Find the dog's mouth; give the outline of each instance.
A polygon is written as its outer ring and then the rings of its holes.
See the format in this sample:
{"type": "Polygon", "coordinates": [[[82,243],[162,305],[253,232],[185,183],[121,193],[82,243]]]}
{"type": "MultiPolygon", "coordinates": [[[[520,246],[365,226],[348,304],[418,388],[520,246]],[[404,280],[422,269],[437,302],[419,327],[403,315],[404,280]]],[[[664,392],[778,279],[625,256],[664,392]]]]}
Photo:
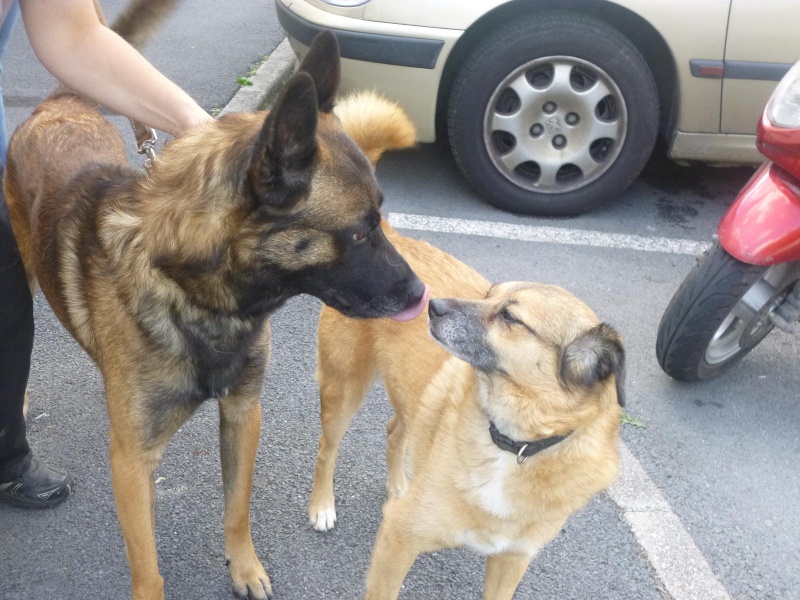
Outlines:
{"type": "Polygon", "coordinates": [[[384,317],[401,322],[411,321],[420,315],[425,309],[428,303],[429,297],[429,287],[424,284],[424,290],[419,300],[404,310],[392,314],[388,314],[380,308],[378,303],[367,303],[366,305],[359,307],[359,303],[355,303],[343,294],[337,292],[331,293],[326,303],[346,316],[354,318],[377,318],[384,317]]]}
{"type": "Polygon", "coordinates": [[[363,318],[364,316],[349,299],[342,294],[338,293],[333,293],[326,302],[326,304],[348,317],[353,318],[363,318]]]}
{"type": "Polygon", "coordinates": [[[472,327],[468,319],[464,317],[463,311],[452,307],[453,302],[439,299],[430,301],[429,308],[429,333],[432,339],[449,353],[466,362],[475,368],[487,373],[497,372],[506,373],[499,365],[499,358],[486,339],[485,332],[478,328],[472,327]]]}
{"type": "Polygon", "coordinates": [[[425,284],[422,296],[418,302],[412,306],[400,312],[390,316],[390,319],[400,322],[405,322],[413,320],[423,312],[428,303],[430,290],[428,285],[425,284]]]}

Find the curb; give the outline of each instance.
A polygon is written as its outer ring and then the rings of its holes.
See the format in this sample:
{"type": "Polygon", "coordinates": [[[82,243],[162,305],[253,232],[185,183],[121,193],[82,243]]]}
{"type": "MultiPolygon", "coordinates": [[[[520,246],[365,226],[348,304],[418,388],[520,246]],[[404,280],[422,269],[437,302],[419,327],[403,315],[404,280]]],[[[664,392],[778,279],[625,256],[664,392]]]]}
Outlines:
{"type": "Polygon", "coordinates": [[[255,75],[251,79],[253,86],[242,86],[216,117],[220,117],[233,112],[251,112],[265,108],[272,100],[282,86],[293,73],[296,65],[296,57],[287,39],[285,38],[269,57],[258,69],[255,75]]]}

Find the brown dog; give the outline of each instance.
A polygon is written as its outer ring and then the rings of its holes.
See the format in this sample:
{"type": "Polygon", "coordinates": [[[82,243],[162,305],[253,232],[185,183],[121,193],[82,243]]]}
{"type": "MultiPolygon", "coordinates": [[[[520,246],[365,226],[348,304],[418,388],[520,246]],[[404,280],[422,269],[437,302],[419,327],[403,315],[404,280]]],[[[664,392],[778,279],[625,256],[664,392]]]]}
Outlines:
{"type": "MultiPolygon", "coordinates": [[[[388,495],[368,577],[366,597],[372,600],[396,599],[405,575],[419,554],[462,545],[487,555],[484,599],[510,599],[533,556],[558,533],[567,518],[615,480],[618,470],[617,446],[625,355],[618,335],[583,303],[559,287],[530,283],[490,284],[472,269],[429,244],[400,236],[384,223],[386,235],[423,280],[430,284],[432,297],[458,297],[462,300],[430,300],[430,324],[423,316],[402,327],[387,320],[355,321],[324,307],[319,326],[318,370],[322,428],[310,507],[310,523],[321,532],[335,525],[333,473],[339,443],[374,379],[382,377],[395,414],[388,425],[388,495]]],[[[343,126],[372,158],[381,155],[383,119],[370,126],[360,109],[354,122],[342,111],[343,126]]],[[[382,101],[373,97],[371,114],[380,116],[382,101]]],[[[397,119],[397,108],[386,104],[386,113],[397,119]]]]}
{"type": "MultiPolygon", "coordinates": [[[[416,316],[425,307],[424,287],[379,229],[381,195],[368,160],[342,129],[331,109],[339,78],[338,48],[332,33],[318,36],[301,68],[280,93],[271,113],[233,114],[193,130],[166,146],[160,159],[147,173],[128,167],[120,133],[85,99],[63,90],[48,98],[16,132],[10,142],[5,187],[13,225],[32,285],[39,283],[55,314],[102,370],[110,420],[110,455],[116,507],[125,540],[134,598],[163,598],[163,580],[158,571],[154,527],[154,471],[171,436],[205,399],[218,399],[220,414],[220,443],[224,493],[225,552],[236,594],[261,599],[271,597],[271,586],[251,541],[249,515],[252,476],[261,423],[259,397],[269,352],[268,315],[294,294],[310,293],[352,317],[416,316]]],[[[135,20],[125,22],[130,39],[141,39],[135,20]]]]}

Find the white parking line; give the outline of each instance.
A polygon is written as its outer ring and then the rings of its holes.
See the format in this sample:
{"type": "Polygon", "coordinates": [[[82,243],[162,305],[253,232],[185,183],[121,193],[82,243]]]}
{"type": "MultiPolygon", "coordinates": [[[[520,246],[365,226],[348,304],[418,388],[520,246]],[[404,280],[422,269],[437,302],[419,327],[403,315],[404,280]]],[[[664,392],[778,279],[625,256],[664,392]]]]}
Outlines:
{"type": "Polygon", "coordinates": [[[620,477],[608,491],[608,495],[621,511],[624,518],[666,590],[674,600],[730,600],[729,594],[713,573],[709,564],[654,482],[649,478],[641,465],[622,441],[620,447],[620,477]]]}
{"type": "Polygon", "coordinates": [[[470,235],[536,242],[625,249],[676,254],[693,255],[701,253],[706,247],[707,243],[681,239],[588,231],[545,226],[536,226],[432,216],[392,212],[388,214],[388,220],[394,227],[404,229],[470,235]]]}
{"type": "MultiPolygon", "coordinates": [[[[620,441],[620,478],[608,491],[608,496],[617,506],[664,588],[673,600],[731,600],[728,592],[716,577],[707,561],[656,485],[624,443],[620,441]]],[[[392,226],[401,229],[471,235],[517,240],[691,255],[697,255],[705,249],[706,244],[688,240],[608,233],[541,226],[534,226],[399,213],[389,213],[388,219],[392,226]]]]}

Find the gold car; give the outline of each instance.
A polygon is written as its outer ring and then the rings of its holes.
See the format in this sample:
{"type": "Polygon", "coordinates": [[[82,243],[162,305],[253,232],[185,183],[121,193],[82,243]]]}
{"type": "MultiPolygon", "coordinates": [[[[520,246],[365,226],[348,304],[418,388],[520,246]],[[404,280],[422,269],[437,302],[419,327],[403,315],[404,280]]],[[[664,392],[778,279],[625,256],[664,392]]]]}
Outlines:
{"type": "Polygon", "coordinates": [[[762,162],[753,136],[758,118],[774,86],[800,56],[800,0],[281,0],[275,0],[279,19],[299,57],[315,34],[325,28],[335,31],[341,48],[343,91],[372,87],[403,104],[418,127],[421,142],[433,142],[438,134],[446,135],[462,173],[483,197],[505,210],[532,214],[565,215],[581,213],[614,199],[637,177],[650,155],[658,132],[665,137],[672,160],[735,164],[762,162]]]}

